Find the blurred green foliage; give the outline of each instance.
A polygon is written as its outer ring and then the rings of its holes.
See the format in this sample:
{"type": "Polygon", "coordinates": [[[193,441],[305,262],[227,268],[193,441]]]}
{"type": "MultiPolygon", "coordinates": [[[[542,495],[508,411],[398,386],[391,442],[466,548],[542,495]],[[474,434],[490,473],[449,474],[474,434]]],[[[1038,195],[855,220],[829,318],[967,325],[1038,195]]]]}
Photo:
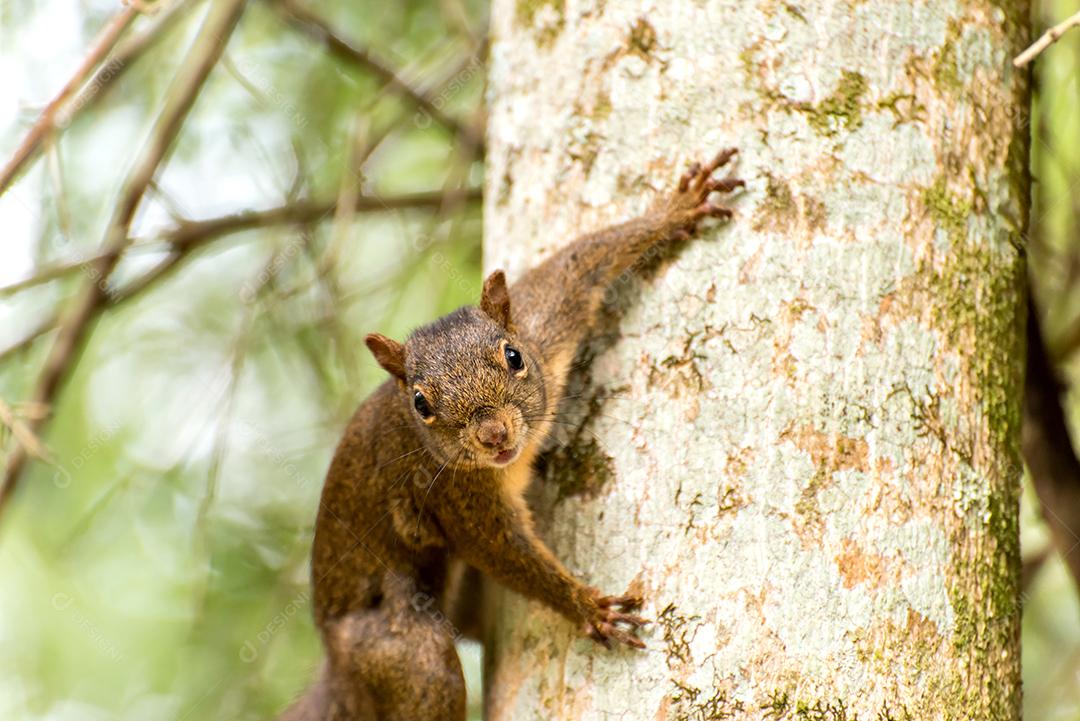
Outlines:
{"type": "MultiPolygon", "coordinates": [[[[251,719],[271,717],[308,683],[321,661],[309,614],[307,557],[322,475],[346,418],[383,375],[362,349],[362,335],[374,328],[400,338],[412,327],[479,296],[481,216],[475,201],[431,209],[366,212],[307,225],[270,227],[218,239],[145,294],[103,316],[62,395],[46,437],[56,465],[33,463],[0,529],[0,719],[251,719]]],[[[483,166],[449,132],[362,68],[334,57],[265,2],[252,2],[135,225],[146,240],[119,268],[120,282],[136,278],[166,252],[150,241],[178,217],[203,218],[305,198],[334,198],[359,181],[364,193],[386,195],[480,187],[483,166]],[[378,141],[356,179],[349,159],[365,139],[378,141]]],[[[0,255],[0,285],[54,260],[86,257],[96,250],[118,186],[206,7],[194,0],[173,27],[80,117],[0,202],[8,252],[0,255]]],[[[351,1],[310,6],[359,47],[369,48],[464,124],[481,119],[487,3],[480,0],[351,1]]],[[[1080,206],[1080,30],[1053,47],[1038,62],[1039,91],[1032,126],[1038,228],[1046,246],[1032,253],[1052,332],[1063,333],[1078,317],[1075,276],[1080,206]]],[[[1036,721],[1080,720],[1080,606],[1074,584],[1057,557],[1049,554],[1024,593],[1025,716],[1036,721]]],[[[0,6],[0,67],[20,101],[44,102],[64,80],[97,30],[118,7],[107,0],[5,0],[0,6]]],[[[84,278],[77,273],[0,299],[0,349],[16,341],[72,295],[84,278]]],[[[0,361],[0,399],[27,398],[48,346],[47,337],[0,361]]],[[[1049,543],[1032,493],[1024,496],[1024,557],[1041,558],[1049,543]]],[[[0,108],[0,149],[9,152],[39,108],[0,108]]],[[[1080,9],[1078,0],[1041,0],[1035,23],[1040,29],[1080,9]]],[[[477,649],[466,648],[473,701],[477,701],[477,649]]]]}
{"type": "MultiPolygon", "coordinates": [[[[309,618],[308,557],[322,475],[343,426],[359,401],[384,377],[363,348],[363,334],[377,329],[400,338],[412,327],[478,297],[481,223],[476,201],[433,209],[367,212],[308,225],[267,228],[218,239],[137,300],[104,314],[62,395],[46,438],[58,465],[32,464],[0,534],[0,719],[269,719],[312,680],[322,655],[309,618]]],[[[453,136],[362,68],[330,56],[321,43],[292,27],[270,3],[252,2],[204,91],[135,227],[137,237],[151,239],[177,216],[196,219],[285,204],[294,198],[334,199],[356,181],[367,196],[480,187],[482,162],[463,154],[453,136]],[[351,174],[351,149],[366,140],[377,143],[357,178],[351,174]]],[[[5,242],[25,244],[33,266],[90,255],[98,247],[116,190],[205,11],[206,2],[192,2],[179,21],[80,117],[2,202],[17,222],[5,242]]],[[[482,99],[486,2],[466,1],[389,3],[373,0],[311,7],[352,43],[371,50],[464,123],[474,123],[482,99]]],[[[35,44],[72,40],[58,73],[31,84],[28,96],[45,101],[118,6],[116,2],[4,3],[0,41],[13,62],[35,56],[35,44]],[[70,34],[47,27],[51,21],[78,25],[70,34]]],[[[0,348],[16,341],[85,280],[79,273],[2,299],[0,348]]],[[[0,399],[27,398],[49,343],[44,338],[0,365],[0,399]]],[[[145,272],[165,251],[151,244],[132,252],[117,273],[121,283],[145,272]]],[[[2,136],[4,152],[14,147],[40,106],[23,108],[2,136]]]]}
{"type": "MultiPolygon", "coordinates": [[[[1080,32],[1072,31],[1044,53],[1034,66],[1035,96],[1031,121],[1033,186],[1032,237],[1029,254],[1036,297],[1046,313],[1045,333],[1048,344],[1059,349],[1064,339],[1074,334],[1080,317],[1080,201],[1080,32]]],[[[1034,493],[1028,484],[1022,502],[1022,547],[1028,580],[1021,599],[1024,603],[1022,654],[1025,718],[1037,721],[1075,721],[1080,718],[1080,598],[1074,581],[1052,546],[1034,493]]],[[[1080,11],[1079,0],[1042,0],[1036,3],[1035,24],[1038,33],[1080,11]]],[[[1065,374],[1076,384],[1076,349],[1064,361],[1065,374]]],[[[1073,392],[1069,410],[1073,412],[1073,437],[1077,439],[1076,396],[1073,392]]],[[[1080,554],[1080,537],[1075,546],[1060,552],[1080,554]]]]}

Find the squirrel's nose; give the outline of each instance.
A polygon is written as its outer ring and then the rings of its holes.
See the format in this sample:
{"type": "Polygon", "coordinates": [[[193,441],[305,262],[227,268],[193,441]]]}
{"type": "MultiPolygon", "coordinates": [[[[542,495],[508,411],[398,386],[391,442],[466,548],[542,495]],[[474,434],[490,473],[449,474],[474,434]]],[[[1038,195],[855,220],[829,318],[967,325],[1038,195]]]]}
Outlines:
{"type": "Polygon", "coordinates": [[[476,431],[477,440],[486,447],[495,448],[499,447],[506,442],[508,435],[508,431],[506,425],[500,420],[493,418],[487,418],[480,421],[476,431]]]}

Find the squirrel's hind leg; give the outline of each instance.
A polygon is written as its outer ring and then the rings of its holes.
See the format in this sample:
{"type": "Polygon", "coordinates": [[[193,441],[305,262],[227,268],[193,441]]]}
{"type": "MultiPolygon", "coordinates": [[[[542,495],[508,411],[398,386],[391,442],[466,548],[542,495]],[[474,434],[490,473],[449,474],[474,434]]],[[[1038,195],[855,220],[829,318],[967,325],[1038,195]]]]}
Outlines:
{"type": "Polygon", "coordinates": [[[404,609],[397,607],[392,614],[385,607],[351,613],[329,624],[325,633],[329,658],[329,681],[332,712],[328,718],[335,721],[466,721],[465,681],[454,643],[454,635],[437,610],[418,603],[419,610],[407,604],[404,609]]]}

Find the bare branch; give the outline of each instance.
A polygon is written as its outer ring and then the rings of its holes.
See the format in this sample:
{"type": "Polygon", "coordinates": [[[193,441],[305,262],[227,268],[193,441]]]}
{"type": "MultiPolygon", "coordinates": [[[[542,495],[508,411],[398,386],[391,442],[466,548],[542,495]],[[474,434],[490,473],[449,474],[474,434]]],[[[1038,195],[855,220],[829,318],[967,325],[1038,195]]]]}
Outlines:
{"type": "Polygon", "coordinates": [[[6,426],[26,453],[35,458],[47,460],[48,454],[42,443],[4,400],[0,397],[0,425],[6,426]]]}
{"type": "MultiPolygon", "coordinates": [[[[139,203],[177,136],[211,70],[216,64],[244,8],[245,0],[219,0],[210,4],[206,18],[167,94],[164,105],[145,143],[125,181],[102,242],[104,257],[92,263],[88,271],[91,276],[61,325],[37,382],[32,398],[33,403],[51,404],[62,383],[74,365],[91,326],[108,300],[106,291],[108,278],[129,242],[129,228],[139,203]]],[[[0,492],[0,512],[11,497],[27,459],[25,451],[18,445],[8,459],[0,492]]],[[[37,431],[42,422],[30,424],[30,431],[37,431]]]]}
{"type": "MultiPolygon", "coordinates": [[[[140,295],[145,291],[173,273],[199,244],[192,244],[187,246],[176,248],[162,260],[140,276],[121,287],[107,297],[106,306],[111,310],[140,295]]],[[[32,330],[0,352],[0,363],[29,347],[35,340],[55,330],[60,323],[61,313],[57,311],[44,319],[32,330]]]]}
{"type": "Polygon", "coordinates": [[[54,312],[21,338],[2,350],[0,353],[0,363],[6,362],[11,357],[25,350],[35,341],[55,329],[59,321],[60,313],[54,312]]]}
{"type": "Polygon", "coordinates": [[[274,0],[274,4],[288,21],[307,32],[311,37],[323,43],[332,55],[348,63],[357,65],[379,78],[384,84],[411,102],[435,121],[455,134],[459,140],[472,148],[482,148],[483,142],[477,131],[444,113],[437,103],[422,91],[410,85],[389,65],[374,55],[370,49],[360,48],[345,39],[325,22],[293,0],[274,0]]]}
{"type": "Polygon", "coordinates": [[[1053,44],[1058,41],[1063,34],[1072,28],[1080,26],[1080,12],[1078,12],[1064,21],[1052,27],[1047,31],[1033,44],[1014,59],[1013,64],[1018,68],[1025,66],[1053,44]]]}
{"type": "Polygon", "coordinates": [[[58,112],[66,100],[74,94],[93,70],[113,47],[121,35],[139,13],[137,9],[129,6],[115,15],[98,34],[86,56],[73,75],[64,85],[56,96],[48,103],[7,164],[0,173],[0,196],[4,193],[18,175],[26,162],[38,149],[42,141],[55,126],[58,112]]]}
{"type": "Polygon", "coordinates": [[[135,62],[141,55],[156,44],[171,27],[189,10],[198,4],[197,0],[173,0],[171,4],[156,13],[153,20],[145,30],[125,38],[118,43],[115,50],[76,96],[65,107],[63,113],[68,123],[79,113],[92,106],[135,62]]]}
{"type": "Polygon", "coordinates": [[[115,16],[100,32],[83,62],[57,95],[46,107],[0,174],[0,195],[6,192],[29,163],[36,158],[45,139],[71,122],[76,115],[92,105],[109,85],[116,81],[137,57],[155,42],[160,36],[181,14],[180,10],[195,4],[190,0],[174,0],[173,4],[146,30],[132,37],[116,42],[140,11],[130,5],[115,16]],[[105,63],[101,64],[104,54],[116,49],[105,63]],[[87,80],[88,75],[99,65],[95,73],[87,80]]]}
{"type": "MultiPolygon", "coordinates": [[[[283,225],[303,225],[333,217],[338,210],[338,200],[323,201],[302,201],[259,211],[245,211],[200,221],[182,221],[152,238],[138,240],[130,239],[126,251],[154,248],[162,244],[173,249],[193,249],[222,237],[246,231],[283,225]]],[[[353,212],[358,213],[410,209],[436,209],[448,204],[460,202],[477,202],[481,197],[481,189],[469,189],[462,192],[426,192],[396,196],[357,196],[353,205],[353,212]]],[[[34,276],[0,287],[0,297],[13,294],[79,271],[90,273],[95,264],[107,261],[117,254],[117,250],[106,250],[86,258],[55,263],[39,270],[34,276]]],[[[10,348],[0,353],[0,361],[11,352],[10,348]]]]}
{"type": "MultiPolygon", "coordinates": [[[[107,307],[111,309],[131,299],[174,272],[194,251],[218,239],[242,232],[281,225],[303,225],[332,218],[337,210],[337,201],[312,202],[308,201],[260,211],[248,211],[206,220],[184,222],[153,238],[132,243],[128,248],[129,253],[136,248],[166,247],[172,250],[164,259],[140,277],[117,289],[107,297],[107,307]]],[[[359,196],[354,207],[357,213],[407,209],[441,209],[464,201],[477,202],[481,197],[480,189],[469,189],[462,192],[429,192],[387,197],[359,196]]],[[[94,265],[111,254],[108,250],[89,258],[55,264],[42,270],[35,276],[0,288],[0,296],[20,291],[78,271],[90,272],[94,265]]],[[[36,340],[56,329],[61,315],[57,312],[46,318],[21,338],[0,351],[0,364],[29,347],[36,340]]]]}
{"type": "Polygon", "coordinates": [[[99,253],[87,258],[54,263],[40,269],[31,277],[0,287],[0,297],[16,294],[22,291],[51,281],[63,277],[83,268],[105,257],[109,253],[99,253]]]}
{"type": "MultiPolygon", "coordinates": [[[[329,201],[302,201],[261,211],[246,211],[201,221],[192,221],[179,225],[159,238],[175,245],[200,244],[225,235],[260,228],[282,225],[303,225],[330,218],[338,209],[337,199],[329,201]]],[[[449,199],[444,192],[427,192],[386,197],[370,196],[358,196],[354,208],[355,212],[366,212],[415,208],[438,208],[449,199]]],[[[461,193],[466,199],[477,200],[480,196],[480,189],[470,189],[461,193]]]]}
{"type": "Polygon", "coordinates": [[[1028,360],[1024,393],[1022,433],[1022,451],[1056,548],[1076,582],[1080,585],[1080,462],[1073,447],[1062,402],[1063,390],[1044,343],[1034,302],[1029,298],[1028,333],[1028,360]]]}

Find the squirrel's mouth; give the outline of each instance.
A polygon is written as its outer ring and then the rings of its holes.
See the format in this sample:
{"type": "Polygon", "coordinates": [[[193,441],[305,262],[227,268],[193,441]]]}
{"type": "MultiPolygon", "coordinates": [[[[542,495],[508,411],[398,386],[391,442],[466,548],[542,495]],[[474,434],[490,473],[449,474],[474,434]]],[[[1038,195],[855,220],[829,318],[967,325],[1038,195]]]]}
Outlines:
{"type": "Polygon", "coordinates": [[[516,446],[511,448],[500,451],[493,456],[493,463],[498,466],[504,466],[509,464],[516,458],[519,453],[519,450],[516,446]]]}

